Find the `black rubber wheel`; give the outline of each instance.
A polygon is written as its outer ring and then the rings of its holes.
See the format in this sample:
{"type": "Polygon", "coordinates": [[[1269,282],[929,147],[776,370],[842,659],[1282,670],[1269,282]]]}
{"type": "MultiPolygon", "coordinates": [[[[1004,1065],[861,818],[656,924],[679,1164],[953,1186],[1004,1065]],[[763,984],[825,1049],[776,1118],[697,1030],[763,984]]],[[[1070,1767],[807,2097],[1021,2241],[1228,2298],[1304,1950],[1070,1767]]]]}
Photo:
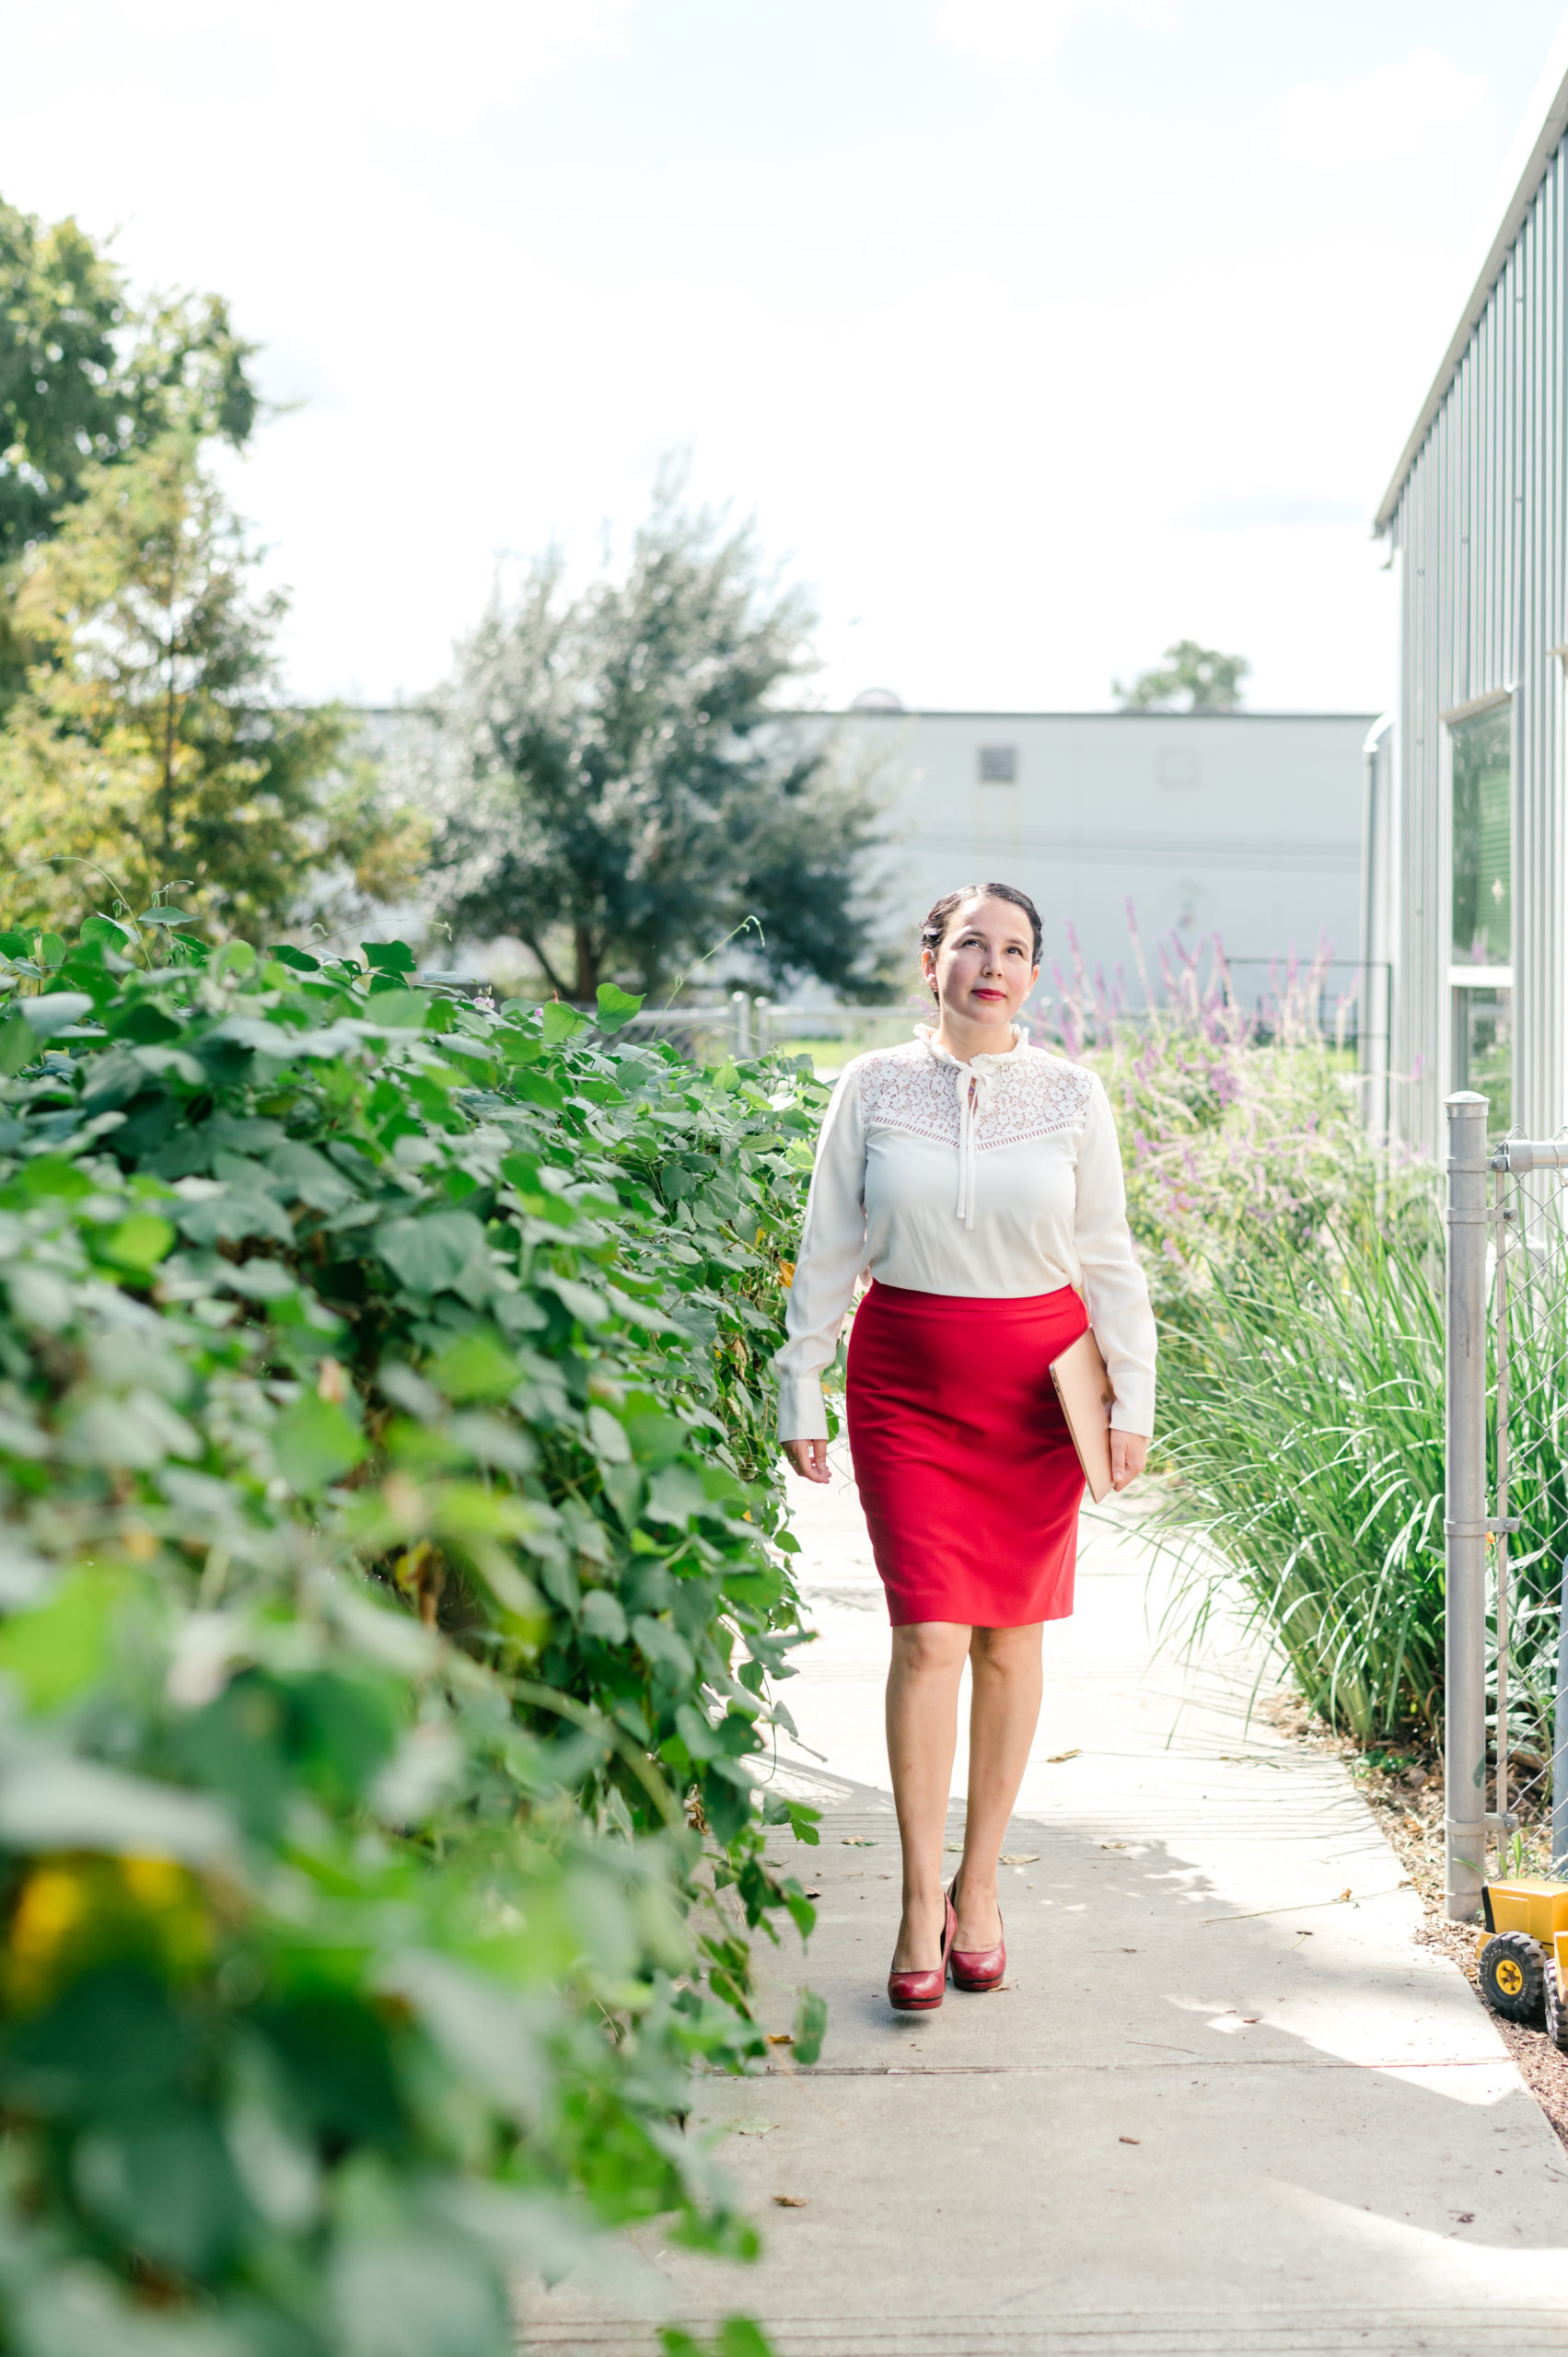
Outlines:
{"type": "Polygon", "coordinates": [[[1544,1968],[1544,2026],[1547,2038],[1562,2051],[1568,2054],[1568,2002],[1560,1991],[1558,1969],[1554,1958],[1548,1957],[1544,1968]]]}
{"type": "Polygon", "coordinates": [[[1479,1962],[1479,1977],[1482,1993],[1493,2009],[1507,2018],[1527,2025],[1540,2014],[1547,1977],[1545,1956],[1539,1944],[1527,1933],[1510,1931],[1493,1934],[1482,1949],[1479,1962]]]}

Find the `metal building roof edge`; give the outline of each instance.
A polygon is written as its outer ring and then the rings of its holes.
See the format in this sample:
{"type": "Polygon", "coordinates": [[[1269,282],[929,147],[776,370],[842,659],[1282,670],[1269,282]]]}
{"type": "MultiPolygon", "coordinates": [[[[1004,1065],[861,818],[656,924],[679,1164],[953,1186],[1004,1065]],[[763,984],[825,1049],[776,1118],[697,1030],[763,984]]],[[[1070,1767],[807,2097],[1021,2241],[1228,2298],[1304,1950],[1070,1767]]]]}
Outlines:
{"type": "Polygon", "coordinates": [[[1512,189],[1460,318],[1373,522],[1373,537],[1380,537],[1391,523],[1414,463],[1444,401],[1551,161],[1568,128],[1568,20],[1564,18],[1504,167],[1504,187],[1512,180],[1512,189]],[[1523,150],[1522,165],[1515,161],[1523,150]]]}
{"type": "Polygon", "coordinates": [[[1369,724],[1380,715],[1372,711],[1240,708],[1227,711],[1145,708],[1128,712],[1117,709],[999,708],[901,707],[898,710],[848,706],[782,708],[769,714],[770,718],[870,720],[892,723],[920,719],[970,721],[1016,721],[1032,720],[1156,723],[1160,722],[1309,722],[1369,724]]]}

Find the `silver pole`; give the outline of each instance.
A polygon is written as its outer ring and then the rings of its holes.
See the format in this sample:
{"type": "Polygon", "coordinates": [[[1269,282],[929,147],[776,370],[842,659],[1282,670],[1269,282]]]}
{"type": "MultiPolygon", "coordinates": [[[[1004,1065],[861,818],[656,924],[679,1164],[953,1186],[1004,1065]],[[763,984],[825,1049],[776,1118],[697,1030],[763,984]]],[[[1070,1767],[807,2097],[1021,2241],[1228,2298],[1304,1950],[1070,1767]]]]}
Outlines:
{"type": "Polygon", "coordinates": [[[1494,1606],[1496,1672],[1494,1812],[1499,1821],[1497,1837],[1501,1862],[1507,1833],[1509,1757],[1509,1685],[1511,1645],[1508,1547],[1510,1463],[1509,1434],[1509,1338],[1508,1331],[1506,1190],[1510,1180],[1505,1167],[1496,1172],[1494,1214],[1494,1325],[1495,1509],[1494,1606]]]}
{"type": "Polygon", "coordinates": [[[1488,1202],[1487,1099],[1468,1090],[1447,1097],[1447,1277],[1446,1338],[1446,1912],[1452,1921],[1472,1921],[1479,1915],[1485,1861],[1486,1807],[1485,1620],[1487,1309],[1485,1267],[1488,1202]]]}
{"type": "Polygon", "coordinates": [[[731,996],[733,1045],[733,1054],[738,1062],[749,1058],[750,1051],[750,1002],[747,992],[737,990],[731,996]]]}
{"type": "Polygon", "coordinates": [[[760,1056],[767,1052],[769,1046],[769,1019],[772,1009],[772,1003],[765,995],[758,995],[754,1004],[756,1053],[760,1056]]]}
{"type": "Polygon", "coordinates": [[[1553,1735],[1551,1864],[1554,1875],[1568,1875],[1568,1558],[1563,1558],[1553,1735]]]}

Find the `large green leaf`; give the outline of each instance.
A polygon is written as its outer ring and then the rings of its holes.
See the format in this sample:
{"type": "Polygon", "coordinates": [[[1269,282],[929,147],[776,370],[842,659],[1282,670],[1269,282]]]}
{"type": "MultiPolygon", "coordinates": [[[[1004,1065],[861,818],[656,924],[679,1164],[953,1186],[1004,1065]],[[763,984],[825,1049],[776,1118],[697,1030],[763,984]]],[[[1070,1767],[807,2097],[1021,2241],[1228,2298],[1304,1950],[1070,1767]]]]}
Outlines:
{"type": "Polygon", "coordinates": [[[238,1244],[258,1237],[291,1246],[295,1240],[291,1220],[272,1196],[248,1186],[225,1186],[221,1191],[181,1203],[175,1214],[181,1234],[197,1245],[238,1244]]]}
{"type": "Polygon", "coordinates": [[[178,1233],[168,1221],[151,1212],[140,1212],[120,1221],[96,1243],[99,1256],[134,1278],[145,1281],[173,1248],[178,1233]]]}
{"type": "Polygon", "coordinates": [[[241,2234],[245,2212],[239,2183],[219,2124],[211,2114],[192,2105],[167,2102],[134,2116],[94,2127],[78,2141],[73,2157],[73,2177],[87,2212],[154,2263],[184,2274],[206,2273],[233,2252],[241,2234]]]}
{"type": "Polygon", "coordinates": [[[399,1283],[416,1294],[432,1295],[451,1285],[483,1246],[483,1229],[471,1214],[459,1212],[435,1212],[424,1217],[403,1217],[377,1227],[373,1240],[377,1254],[399,1283]]]}
{"type": "Polygon", "coordinates": [[[374,989],[365,1006],[362,1019],[366,1025],[397,1030],[417,1031],[424,1028],[432,1011],[432,1001],[422,992],[391,986],[374,989]]]}
{"type": "Polygon", "coordinates": [[[333,2348],[344,2357],[513,2357],[517,2339],[504,2287],[479,2250],[455,2234],[407,2228],[349,2236],[340,2245],[332,2264],[333,2348]]]}
{"type": "Polygon", "coordinates": [[[572,1039],[587,1028],[589,1019],[578,1010],[561,1001],[549,1001],[542,1006],[541,1015],[543,1037],[548,1045],[557,1045],[572,1039]]]}
{"type": "Polygon", "coordinates": [[[0,1675],[12,1682],[34,1711],[47,1713],[97,1682],[108,1667],[111,1655],[113,1622],[134,1591],[124,1573],[87,1565],[71,1572],[37,1605],[0,1621],[0,1675]]]}
{"type": "Polygon", "coordinates": [[[309,1393],[287,1408],[273,1429],[273,1454],[279,1471],[293,1489],[304,1495],[313,1495],[359,1464],[366,1451],[364,1434],[339,1404],[309,1393]]]}
{"type": "Polygon", "coordinates": [[[145,1962],[116,1962],[92,1968],[68,1981],[52,2001],[13,2019],[0,2049],[0,2090],[15,2111],[50,2119],[80,2119],[156,2104],[191,2071],[197,2057],[197,2034],[187,2012],[177,2010],[171,1993],[145,1962]]]}
{"type": "Polygon", "coordinates": [[[417,970],[417,960],[410,946],[400,940],[387,942],[366,942],[360,944],[368,966],[377,970],[401,975],[412,975],[417,970]]]}
{"type": "Polygon", "coordinates": [[[447,1350],[432,1364],[429,1375],[447,1398],[459,1402],[504,1399],[517,1383],[520,1371],[517,1361],[487,1332],[476,1329],[447,1350]]]}
{"type": "Polygon", "coordinates": [[[643,995],[632,995],[610,983],[600,983],[598,992],[597,1021],[600,1029],[607,1033],[613,1033],[623,1028],[641,1009],[645,1002],[643,995]]]}
{"type": "Polygon", "coordinates": [[[40,1052],[40,1041],[17,1007],[14,1005],[0,1022],[0,1077],[11,1077],[22,1071],[40,1052]]]}

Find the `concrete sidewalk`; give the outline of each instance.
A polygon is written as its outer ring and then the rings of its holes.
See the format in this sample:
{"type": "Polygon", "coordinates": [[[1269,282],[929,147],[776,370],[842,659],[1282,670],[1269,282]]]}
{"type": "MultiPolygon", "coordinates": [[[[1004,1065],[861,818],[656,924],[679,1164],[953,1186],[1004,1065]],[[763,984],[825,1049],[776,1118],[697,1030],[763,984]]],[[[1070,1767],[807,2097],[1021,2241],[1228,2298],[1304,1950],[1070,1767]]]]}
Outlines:
{"type": "Polygon", "coordinates": [[[1568,2161],[1468,1987],[1450,1963],[1410,1940],[1421,1912],[1396,1858],[1335,1761],[1302,1754],[1247,1712],[1257,1660],[1211,1644],[1196,1668],[1157,1652],[1146,1622],[1150,1563],[1132,1518],[1086,1523],[1076,1617],[1046,1631],[1047,1701],[1003,1873],[1010,1970],[1005,1990],[914,2018],[891,2014],[883,1991],[897,1917],[898,1852],[880,1727],[887,1620],[853,1489],[844,1482],[801,1504],[808,1608],[821,1636],[787,1694],[806,1745],[779,1772],[825,1809],[821,1849],[803,1861],[822,1900],[805,1973],[788,1950],[766,2006],[770,2028],[787,2029],[802,1979],[827,1995],[831,2025],[819,2065],[704,2087],[703,2119],[729,2129],[728,2163],[768,2240],[758,2268],[719,2268],[644,2236],[635,2318],[619,2320],[579,2282],[532,2304],[531,2345],[553,2351],[646,2357],[656,2319],[756,2315],[785,2357],[1512,2357],[1527,2349],[1568,2352],[1568,2161]]]}

